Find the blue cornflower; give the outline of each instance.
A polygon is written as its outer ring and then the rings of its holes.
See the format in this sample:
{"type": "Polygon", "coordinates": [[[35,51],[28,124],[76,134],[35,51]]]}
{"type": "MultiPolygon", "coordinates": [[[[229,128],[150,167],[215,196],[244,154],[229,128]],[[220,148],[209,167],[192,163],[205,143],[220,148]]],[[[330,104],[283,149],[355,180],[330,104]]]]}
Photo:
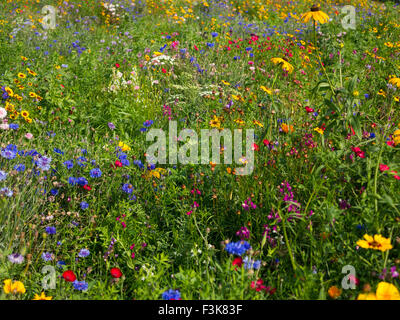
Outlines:
{"type": "Polygon", "coordinates": [[[153,124],[153,120],[145,120],[147,121],[143,122],[143,126],[145,127],[149,127],[153,124]]]}
{"type": "Polygon", "coordinates": [[[78,256],[84,258],[90,255],[90,251],[87,249],[81,249],[79,253],[78,252],[78,256]]]}
{"type": "Polygon", "coordinates": [[[86,281],[81,281],[75,280],[73,283],[74,288],[77,290],[84,291],[88,289],[88,283],[84,282],[86,281]]]}
{"type": "Polygon", "coordinates": [[[61,270],[63,267],[64,266],[67,264],[65,262],[60,260],[60,261],[57,262],[57,265],[61,270]]]}
{"type": "Polygon", "coordinates": [[[371,132],[369,136],[370,139],[372,139],[376,137],[375,133],[371,132]]]}
{"type": "Polygon", "coordinates": [[[248,52],[253,50],[253,48],[252,47],[248,47],[244,50],[248,51],[248,52]]]}
{"type": "Polygon", "coordinates": [[[141,128],[140,131],[142,132],[146,132],[147,130],[147,128],[141,128]]]}
{"type": "Polygon", "coordinates": [[[210,48],[214,47],[215,44],[213,43],[207,43],[207,46],[210,48]]]}
{"type": "Polygon", "coordinates": [[[47,227],[46,226],[45,230],[47,234],[56,234],[56,228],[51,226],[47,227]]]}
{"type": "Polygon", "coordinates": [[[218,33],[217,32],[213,32],[211,33],[212,37],[217,37],[218,35],[218,33]]]}
{"type": "Polygon", "coordinates": [[[102,173],[100,169],[99,168],[95,168],[90,171],[90,176],[93,178],[97,178],[101,177],[102,173]]]}
{"type": "Polygon", "coordinates": [[[1,151],[1,156],[5,158],[10,160],[15,158],[17,153],[18,152],[15,152],[11,150],[9,150],[5,149],[1,151]]]}
{"type": "Polygon", "coordinates": [[[37,167],[43,171],[46,171],[50,169],[50,164],[52,159],[51,157],[41,156],[36,162],[37,167]]]}
{"type": "Polygon", "coordinates": [[[240,56],[236,56],[235,55],[234,60],[239,60],[240,58],[240,56]]]}
{"type": "Polygon", "coordinates": [[[0,190],[0,194],[2,194],[8,197],[12,197],[13,193],[13,191],[6,187],[5,187],[1,189],[0,190]]]}
{"type": "Polygon", "coordinates": [[[11,123],[10,125],[9,123],[9,128],[15,130],[19,129],[19,125],[15,123],[11,123]]]}
{"type": "Polygon", "coordinates": [[[17,164],[12,168],[18,172],[22,172],[25,171],[25,165],[23,164],[17,164]]]}
{"type": "Polygon", "coordinates": [[[228,243],[225,247],[225,249],[228,253],[238,255],[240,256],[251,248],[250,244],[246,241],[239,241],[237,242],[232,242],[228,243]]]}
{"type": "Polygon", "coordinates": [[[261,260],[257,260],[255,261],[250,258],[246,256],[243,260],[244,266],[244,267],[246,270],[253,269],[259,269],[261,265],[261,260]]]}
{"type": "Polygon", "coordinates": [[[127,159],[127,154],[122,152],[119,152],[117,155],[117,156],[119,159],[120,160],[127,159]]]}
{"type": "Polygon", "coordinates": [[[8,174],[7,172],[0,170],[0,181],[2,181],[6,179],[8,174]]]}
{"type": "MultiPolygon", "coordinates": [[[[83,154],[87,154],[87,150],[85,149],[81,149],[81,151],[83,154]]],[[[85,161],[86,161],[86,160],[85,159],[85,161]]]]}
{"type": "Polygon", "coordinates": [[[64,162],[63,165],[69,170],[73,168],[73,162],[72,160],[68,160],[64,162]]]}
{"type": "Polygon", "coordinates": [[[55,196],[59,193],[58,189],[53,188],[53,189],[50,190],[50,193],[54,196],[55,196]]]}
{"type": "Polygon", "coordinates": [[[162,293],[162,296],[163,300],[181,300],[181,295],[179,291],[180,290],[176,290],[170,289],[162,293]]]}
{"type": "Polygon", "coordinates": [[[87,179],[83,177],[79,177],[76,182],[80,185],[83,186],[87,184],[88,184],[88,183],[87,179]]]}
{"type": "Polygon", "coordinates": [[[84,210],[88,208],[89,206],[90,205],[86,202],[84,201],[83,200],[80,204],[81,209],[84,210]]]}
{"type": "Polygon", "coordinates": [[[82,167],[86,166],[86,164],[82,163],[87,161],[87,159],[85,157],[81,156],[82,157],[78,157],[77,160],[77,164],[82,167]]]}
{"type": "Polygon", "coordinates": [[[134,164],[136,165],[141,169],[145,168],[144,167],[143,162],[142,164],[141,160],[134,160],[134,164]]]}
{"type": "Polygon", "coordinates": [[[77,183],[77,179],[74,177],[69,177],[68,179],[68,183],[73,186],[77,183]]]}
{"type": "Polygon", "coordinates": [[[122,190],[128,194],[131,194],[133,191],[133,186],[131,184],[127,183],[122,186],[122,190]]]}
{"type": "Polygon", "coordinates": [[[64,155],[64,152],[61,150],[57,148],[54,148],[54,152],[59,154],[64,155]]]}
{"type": "Polygon", "coordinates": [[[130,161],[127,159],[121,159],[121,162],[123,166],[129,166],[130,165],[130,161]]]}
{"type": "Polygon", "coordinates": [[[53,254],[48,252],[44,252],[41,257],[43,257],[41,258],[45,261],[52,261],[54,259],[54,255],[53,254]]]}

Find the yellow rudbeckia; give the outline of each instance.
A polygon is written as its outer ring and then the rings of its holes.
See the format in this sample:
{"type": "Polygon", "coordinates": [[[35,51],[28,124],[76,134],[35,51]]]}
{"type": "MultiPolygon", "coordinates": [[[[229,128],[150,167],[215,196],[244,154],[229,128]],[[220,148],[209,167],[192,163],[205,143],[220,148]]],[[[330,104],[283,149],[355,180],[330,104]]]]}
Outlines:
{"type": "Polygon", "coordinates": [[[310,11],[302,15],[301,20],[305,21],[304,22],[304,23],[308,23],[308,22],[311,18],[313,21],[321,23],[321,24],[326,23],[329,21],[329,17],[327,14],[320,10],[320,6],[319,4],[315,4],[311,7],[310,11]]]}
{"type": "Polygon", "coordinates": [[[6,295],[7,294],[11,293],[13,294],[20,293],[24,294],[26,291],[26,290],[23,283],[19,281],[14,281],[13,283],[11,279],[8,279],[4,281],[4,284],[3,289],[6,295]]]}
{"type": "Polygon", "coordinates": [[[44,292],[42,292],[41,295],[35,294],[34,298],[31,300],[52,300],[52,297],[50,296],[46,296],[44,292]]]}
{"type": "Polygon", "coordinates": [[[271,62],[275,64],[276,65],[282,65],[282,69],[288,72],[289,74],[293,72],[294,68],[290,63],[285,60],[281,58],[271,58],[271,62]]]}
{"type": "Polygon", "coordinates": [[[392,77],[389,81],[389,83],[398,87],[399,89],[400,87],[400,78],[394,77],[393,79],[392,77]]]}

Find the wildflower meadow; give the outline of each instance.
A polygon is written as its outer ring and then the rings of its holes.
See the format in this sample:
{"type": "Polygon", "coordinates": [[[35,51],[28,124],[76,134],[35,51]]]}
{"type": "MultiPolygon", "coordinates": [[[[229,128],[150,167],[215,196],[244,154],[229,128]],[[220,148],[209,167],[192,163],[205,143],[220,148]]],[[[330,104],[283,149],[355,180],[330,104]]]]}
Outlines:
{"type": "Polygon", "coordinates": [[[400,300],[400,5],[398,1],[344,0],[316,2],[309,0],[1,0],[0,11],[0,300],[400,300]]]}

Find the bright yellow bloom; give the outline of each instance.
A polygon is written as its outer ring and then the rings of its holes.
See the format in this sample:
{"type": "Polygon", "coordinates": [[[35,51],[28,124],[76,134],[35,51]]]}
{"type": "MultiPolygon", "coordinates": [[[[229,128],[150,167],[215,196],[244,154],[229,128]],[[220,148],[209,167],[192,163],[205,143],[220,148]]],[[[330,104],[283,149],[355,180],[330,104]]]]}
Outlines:
{"type": "Polygon", "coordinates": [[[212,128],[220,128],[221,122],[220,124],[220,119],[214,115],[214,118],[212,120],[211,119],[209,123],[212,128]]]}
{"type": "Polygon", "coordinates": [[[29,96],[32,98],[35,98],[36,96],[37,95],[33,92],[29,92],[29,96]]]}
{"type": "Polygon", "coordinates": [[[121,149],[123,152],[131,150],[131,148],[127,145],[121,141],[120,141],[118,145],[120,148],[121,146],[121,149]]]}
{"type": "Polygon", "coordinates": [[[27,77],[26,76],[24,73],[18,73],[18,77],[23,79],[27,77]]]}
{"type": "Polygon", "coordinates": [[[377,287],[376,294],[377,300],[400,300],[400,294],[398,290],[393,284],[385,282],[380,282],[377,287]]]}
{"type": "Polygon", "coordinates": [[[267,94],[272,95],[272,91],[264,86],[262,86],[259,88],[267,93],[267,94]]]}
{"type": "Polygon", "coordinates": [[[253,120],[253,122],[254,124],[259,126],[259,127],[263,128],[264,126],[262,123],[257,120],[253,120]]]}
{"type": "Polygon", "coordinates": [[[357,300],[400,300],[400,294],[398,290],[393,284],[385,282],[380,282],[377,288],[376,293],[371,293],[359,294],[357,300]]]}
{"type": "Polygon", "coordinates": [[[320,10],[320,5],[318,4],[316,4],[311,7],[310,11],[302,15],[301,19],[306,23],[307,23],[311,18],[316,22],[322,23],[320,24],[326,23],[329,21],[329,17],[327,14],[320,10]]]}
{"type": "Polygon", "coordinates": [[[399,78],[393,77],[395,78],[391,78],[389,81],[389,83],[396,86],[400,88],[400,78],[399,78]]]}
{"type": "Polygon", "coordinates": [[[357,245],[363,248],[368,249],[372,249],[379,250],[383,252],[392,249],[392,245],[390,243],[390,239],[385,238],[380,235],[375,235],[374,237],[370,236],[367,234],[365,234],[364,237],[365,240],[361,240],[357,241],[357,245]]]}
{"type": "Polygon", "coordinates": [[[41,295],[35,294],[34,298],[31,300],[52,300],[52,297],[50,296],[46,296],[44,292],[42,292],[41,295]]]}
{"type": "Polygon", "coordinates": [[[5,90],[10,97],[13,97],[14,95],[13,90],[11,88],[7,87],[6,86],[5,90]]]}
{"type": "Polygon", "coordinates": [[[356,299],[359,300],[377,300],[377,298],[375,294],[376,293],[366,293],[364,294],[359,294],[358,298],[356,299]]]}
{"type": "Polygon", "coordinates": [[[276,65],[282,65],[282,69],[288,72],[289,74],[293,72],[294,68],[290,63],[285,60],[281,58],[271,58],[271,62],[275,64],[276,65]]]}
{"type": "Polygon", "coordinates": [[[322,135],[324,134],[324,130],[320,129],[322,128],[317,127],[313,129],[315,130],[313,131],[316,131],[322,135]]]}
{"type": "Polygon", "coordinates": [[[21,116],[25,118],[28,117],[29,117],[29,112],[25,110],[22,110],[21,112],[21,116]]]}
{"type": "Polygon", "coordinates": [[[6,295],[7,294],[11,293],[13,294],[20,293],[24,294],[26,291],[23,283],[19,281],[14,281],[13,283],[11,279],[8,279],[4,281],[4,285],[3,289],[6,295]]]}
{"type": "Polygon", "coordinates": [[[25,61],[29,59],[23,56],[21,56],[21,59],[25,61]]]}
{"type": "Polygon", "coordinates": [[[25,118],[24,118],[26,122],[31,123],[32,123],[33,120],[31,118],[27,117],[25,118]]]}

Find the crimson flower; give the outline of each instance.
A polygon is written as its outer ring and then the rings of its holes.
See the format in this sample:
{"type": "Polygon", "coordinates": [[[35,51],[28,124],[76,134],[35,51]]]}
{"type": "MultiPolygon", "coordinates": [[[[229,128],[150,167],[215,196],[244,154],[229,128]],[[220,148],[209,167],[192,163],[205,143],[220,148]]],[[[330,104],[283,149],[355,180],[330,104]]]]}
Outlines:
{"type": "MultiPolygon", "coordinates": [[[[238,266],[240,269],[241,265],[242,267],[243,261],[241,257],[238,257],[234,259],[232,263],[233,266],[238,266]]],[[[237,267],[235,267],[235,271],[237,271],[237,267]]]]}
{"type": "Polygon", "coordinates": [[[65,280],[65,281],[70,282],[74,282],[76,279],[76,277],[73,271],[72,270],[68,270],[64,272],[62,276],[65,280]]]}
{"type": "Polygon", "coordinates": [[[88,185],[84,185],[83,188],[88,191],[92,190],[92,188],[88,185]]]}
{"type": "Polygon", "coordinates": [[[381,172],[386,171],[390,169],[389,166],[388,166],[384,164],[380,164],[379,168],[381,172]]]}
{"type": "Polygon", "coordinates": [[[314,109],[311,108],[307,106],[305,108],[306,112],[310,113],[315,111],[314,110],[314,109]]]}
{"type": "Polygon", "coordinates": [[[120,64],[116,63],[115,66],[117,68],[121,67],[120,66],[120,64]]]}
{"type": "Polygon", "coordinates": [[[118,268],[112,268],[110,271],[111,274],[113,278],[120,278],[122,275],[122,273],[120,269],[118,268]]]}

